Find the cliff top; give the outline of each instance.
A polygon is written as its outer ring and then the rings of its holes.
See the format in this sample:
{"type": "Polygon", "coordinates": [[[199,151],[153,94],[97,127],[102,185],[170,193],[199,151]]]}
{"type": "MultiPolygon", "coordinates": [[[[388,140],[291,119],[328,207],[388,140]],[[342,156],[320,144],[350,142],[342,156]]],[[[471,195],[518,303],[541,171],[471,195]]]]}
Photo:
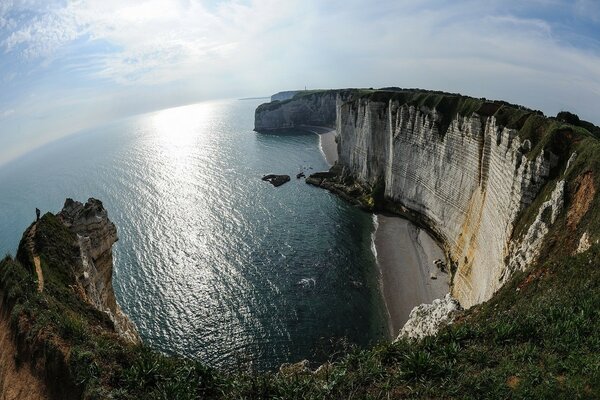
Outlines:
{"type": "Polygon", "coordinates": [[[450,123],[457,115],[470,116],[475,113],[483,117],[495,116],[498,125],[517,130],[521,136],[527,138],[536,136],[536,132],[546,131],[566,125],[584,130],[600,139],[600,128],[589,122],[580,120],[578,116],[569,112],[562,111],[555,117],[546,117],[542,111],[530,109],[526,107],[500,100],[491,100],[484,98],[476,98],[455,93],[412,88],[385,87],[380,89],[366,88],[330,89],[299,91],[290,99],[261,104],[257,109],[257,113],[275,110],[288,103],[303,99],[309,100],[317,96],[342,94],[347,101],[353,101],[362,99],[378,102],[387,102],[391,101],[437,111],[441,116],[439,123],[440,127],[439,131],[443,134],[447,129],[450,123]]]}

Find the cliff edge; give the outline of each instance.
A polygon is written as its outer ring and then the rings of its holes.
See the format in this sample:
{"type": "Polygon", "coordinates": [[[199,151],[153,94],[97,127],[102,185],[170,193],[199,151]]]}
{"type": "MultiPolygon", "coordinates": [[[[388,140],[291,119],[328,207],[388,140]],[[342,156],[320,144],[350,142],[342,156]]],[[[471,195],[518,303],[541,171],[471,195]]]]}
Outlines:
{"type": "Polygon", "coordinates": [[[15,260],[7,256],[0,264],[0,339],[3,351],[0,357],[0,399],[36,399],[55,398],[66,399],[83,397],[82,384],[78,379],[85,372],[78,369],[84,363],[87,369],[93,353],[106,351],[99,348],[105,340],[116,349],[139,345],[140,339],[134,325],[122,311],[116,301],[112,286],[112,246],[117,240],[116,229],[99,199],[90,199],[84,204],[68,199],[61,212],[55,215],[48,213],[25,230],[15,260]]]}
{"type": "Polygon", "coordinates": [[[73,273],[85,300],[99,310],[106,313],[113,322],[116,330],[123,338],[133,343],[138,343],[140,339],[135,326],[123,312],[117,303],[114,293],[112,283],[113,263],[112,246],[118,239],[115,225],[110,221],[101,201],[91,197],[85,204],[67,198],[62,210],[57,216],[64,226],[76,235],[77,245],[80,251],[80,256],[73,273]]]}
{"type": "Polygon", "coordinates": [[[447,93],[395,89],[386,90],[326,91],[312,94],[310,101],[299,95],[290,100],[262,105],[256,110],[256,127],[264,127],[267,120],[269,129],[302,124],[304,119],[313,121],[306,104],[323,104],[329,113],[335,95],[336,125],[339,160],[330,172],[312,175],[306,182],[324,187],[367,209],[389,211],[406,216],[429,229],[443,244],[452,264],[452,294],[466,308],[487,300],[517,271],[525,269],[543,254],[570,254],[600,240],[599,229],[587,211],[599,200],[595,193],[599,178],[597,162],[593,153],[599,146],[598,141],[587,129],[557,118],[547,118],[540,112],[498,101],[491,101],[447,93]],[[567,215],[578,215],[568,222],[567,215]]]}

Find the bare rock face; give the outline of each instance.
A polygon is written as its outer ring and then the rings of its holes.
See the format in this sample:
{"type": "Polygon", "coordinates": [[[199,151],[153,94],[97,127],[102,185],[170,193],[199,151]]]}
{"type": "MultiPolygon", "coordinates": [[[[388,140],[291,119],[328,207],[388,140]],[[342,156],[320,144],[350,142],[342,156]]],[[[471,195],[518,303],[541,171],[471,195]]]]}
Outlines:
{"type": "MultiPolygon", "coordinates": [[[[550,199],[542,204],[534,221],[530,226],[526,234],[521,242],[513,242],[511,255],[507,271],[523,270],[528,265],[537,257],[543,241],[551,225],[555,222],[558,215],[563,209],[564,205],[565,189],[565,181],[561,180],[556,185],[551,195],[550,199]]],[[[509,275],[507,273],[503,280],[507,280],[509,275]]]]}
{"type": "Polygon", "coordinates": [[[385,184],[385,198],[421,216],[444,241],[446,248],[457,268],[451,293],[465,308],[489,299],[501,286],[508,275],[505,261],[515,221],[520,211],[532,202],[547,178],[555,160],[554,156],[542,151],[535,158],[523,153],[532,146],[520,140],[517,131],[499,125],[494,116],[482,117],[474,113],[468,116],[456,115],[444,132],[438,131],[443,115],[434,109],[419,107],[392,100],[382,101],[361,98],[353,101],[338,101],[337,121],[339,164],[347,174],[359,182],[372,186],[383,177],[385,184]]]}
{"type": "Polygon", "coordinates": [[[454,318],[462,309],[458,301],[447,294],[444,299],[435,299],[432,304],[422,304],[414,308],[411,312],[407,321],[399,334],[398,339],[404,337],[414,339],[420,339],[424,337],[434,335],[443,327],[452,322],[454,318]]]}
{"type": "Polygon", "coordinates": [[[343,91],[329,91],[303,95],[300,91],[297,96],[293,98],[287,98],[282,101],[278,101],[261,105],[256,109],[255,116],[255,130],[260,132],[292,128],[296,127],[309,126],[336,127],[336,105],[337,97],[347,98],[351,93],[343,91]]]}
{"type": "Polygon", "coordinates": [[[115,225],[108,219],[108,215],[101,201],[96,199],[90,198],[85,205],[71,199],[67,199],[59,216],[63,222],[70,230],[79,235],[88,238],[90,242],[89,254],[94,260],[98,260],[104,255],[110,255],[112,258],[112,246],[118,239],[115,225]]]}
{"type": "MultiPolygon", "coordinates": [[[[453,94],[444,99],[427,94],[400,90],[349,94],[344,91],[326,91],[260,106],[256,112],[255,126],[257,130],[293,127],[319,120],[330,122],[332,111],[332,96],[337,93],[335,111],[338,153],[335,173],[311,175],[305,182],[331,190],[353,203],[370,210],[375,206],[374,192],[377,187],[380,204],[386,210],[407,215],[427,225],[442,242],[451,262],[453,273],[452,295],[466,308],[487,300],[517,271],[535,261],[550,229],[561,213],[567,212],[568,225],[574,230],[590,206],[595,192],[591,171],[581,177],[578,191],[573,202],[578,205],[567,210],[564,205],[567,192],[564,179],[558,183],[552,196],[537,210],[529,210],[545,185],[549,182],[551,173],[569,156],[565,171],[577,163],[578,155],[568,149],[569,130],[551,133],[551,142],[542,147],[506,122],[500,103],[483,101],[475,108],[454,109],[447,104],[457,104],[453,94]],[[537,214],[535,221],[516,233],[524,211],[537,214]]],[[[589,237],[580,237],[580,251],[588,247],[589,237]]],[[[531,112],[526,120],[540,117],[531,112]]],[[[510,106],[504,111],[515,112],[516,108],[510,106]]]]}
{"type": "Polygon", "coordinates": [[[112,246],[118,239],[115,225],[110,221],[101,201],[96,199],[90,198],[85,205],[71,199],[67,199],[62,211],[58,215],[64,225],[77,235],[80,252],[81,269],[77,272],[76,279],[83,289],[87,301],[100,310],[107,313],[113,322],[116,330],[121,336],[130,341],[136,343],[141,341],[134,325],[123,312],[116,301],[112,284],[113,259],[112,252],[112,246]]]}
{"type": "Polygon", "coordinates": [[[280,175],[270,174],[262,177],[261,179],[268,182],[272,184],[273,186],[278,187],[290,181],[290,176],[288,175],[280,175]]]}

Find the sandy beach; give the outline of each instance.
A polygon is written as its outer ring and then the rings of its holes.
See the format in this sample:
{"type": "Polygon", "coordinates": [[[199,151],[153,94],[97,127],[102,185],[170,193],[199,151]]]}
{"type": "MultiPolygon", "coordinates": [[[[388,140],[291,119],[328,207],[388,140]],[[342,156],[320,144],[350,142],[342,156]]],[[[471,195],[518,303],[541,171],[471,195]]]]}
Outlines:
{"type": "Polygon", "coordinates": [[[327,163],[331,166],[338,160],[337,145],[335,141],[336,130],[331,128],[311,126],[303,126],[302,128],[319,135],[321,152],[323,153],[327,163]]]}
{"type": "MultiPolygon", "coordinates": [[[[380,214],[376,215],[375,248],[378,263],[381,273],[381,283],[384,299],[389,315],[389,326],[390,336],[395,338],[407,320],[411,310],[416,306],[425,303],[430,303],[435,299],[444,297],[449,290],[449,275],[440,271],[433,263],[438,259],[446,260],[443,251],[428,233],[407,220],[399,217],[380,214]],[[438,279],[430,279],[433,275],[438,279]]],[[[320,148],[328,164],[333,165],[338,159],[335,129],[309,126],[305,126],[304,129],[319,135],[320,141],[320,148]]]]}
{"type": "Polygon", "coordinates": [[[338,160],[337,145],[335,139],[336,131],[334,130],[327,131],[329,132],[319,134],[320,140],[320,146],[321,150],[325,156],[327,162],[331,167],[338,160]]]}
{"type": "Polygon", "coordinates": [[[390,335],[395,338],[406,321],[412,309],[416,306],[423,303],[431,303],[434,299],[443,297],[449,291],[449,275],[440,271],[433,263],[436,259],[444,259],[443,251],[427,233],[407,220],[397,217],[378,214],[377,219],[377,227],[375,235],[375,243],[378,264],[381,271],[382,285],[384,298],[390,317],[390,335]],[[435,275],[438,279],[431,279],[431,274],[435,275]]]}

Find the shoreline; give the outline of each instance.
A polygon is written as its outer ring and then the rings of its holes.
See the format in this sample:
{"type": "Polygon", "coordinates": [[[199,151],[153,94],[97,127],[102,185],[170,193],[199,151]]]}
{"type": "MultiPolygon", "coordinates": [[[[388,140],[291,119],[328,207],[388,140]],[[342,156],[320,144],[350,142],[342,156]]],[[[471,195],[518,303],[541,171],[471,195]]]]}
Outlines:
{"type": "MultiPolygon", "coordinates": [[[[372,213],[374,228],[371,247],[379,271],[380,291],[388,318],[387,325],[391,340],[395,339],[406,322],[413,308],[424,303],[431,303],[436,299],[443,298],[450,290],[450,275],[442,272],[433,264],[435,260],[440,259],[446,262],[446,256],[442,248],[434,238],[425,230],[419,227],[408,219],[397,215],[376,213],[372,213]],[[431,279],[432,275],[436,275],[436,279],[431,279]]],[[[336,130],[331,128],[311,126],[303,126],[302,128],[318,135],[320,149],[326,161],[331,167],[338,160],[337,147],[335,140],[336,130]]]]}
{"type": "Polygon", "coordinates": [[[336,134],[336,129],[332,128],[313,126],[302,126],[301,128],[310,132],[317,134],[319,137],[319,147],[326,161],[330,167],[334,165],[338,160],[337,145],[335,140],[336,134]]]}
{"type": "Polygon", "coordinates": [[[375,255],[380,274],[380,280],[382,295],[389,317],[388,325],[391,338],[395,339],[408,319],[411,310],[418,305],[425,303],[430,303],[435,299],[444,297],[449,291],[449,275],[440,271],[432,262],[437,259],[445,260],[445,255],[442,249],[427,232],[401,217],[382,214],[374,214],[376,219],[374,236],[375,255]],[[431,279],[431,274],[437,275],[437,279],[431,279]]]}

